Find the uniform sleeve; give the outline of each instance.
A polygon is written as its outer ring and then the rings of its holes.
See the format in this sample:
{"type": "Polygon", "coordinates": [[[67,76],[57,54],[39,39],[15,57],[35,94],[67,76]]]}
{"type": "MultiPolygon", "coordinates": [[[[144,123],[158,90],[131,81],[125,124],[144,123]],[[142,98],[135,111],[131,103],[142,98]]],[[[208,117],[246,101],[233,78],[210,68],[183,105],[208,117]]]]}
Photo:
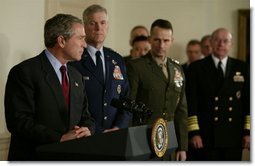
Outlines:
{"type": "MultiPolygon", "coordinates": [[[[187,123],[187,104],[185,90],[185,81],[184,81],[181,94],[180,97],[179,102],[176,109],[174,121],[176,134],[179,146],[178,149],[178,151],[187,151],[188,149],[188,140],[187,123]]],[[[183,77],[184,77],[184,73],[182,72],[183,77]]],[[[180,70],[182,70],[181,68],[180,70]]]]}
{"type": "Polygon", "coordinates": [[[189,67],[188,71],[187,69],[186,82],[186,91],[188,110],[188,129],[189,137],[192,137],[196,135],[199,135],[199,132],[200,128],[199,128],[197,112],[198,107],[198,103],[197,99],[198,99],[197,95],[198,89],[197,85],[199,85],[197,82],[198,79],[197,78],[196,71],[193,65],[191,64],[189,67]]]}
{"type": "MultiPolygon", "coordinates": [[[[132,115],[133,114],[128,111],[124,110],[118,110],[117,113],[118,111],[117,117],[115,121],[114,126],[118,126],[120,128],[124,128],[128,127],[130,119],[131,119],[132,115]]],[[[122,98],[126,98],[128,94],[129,89],[129,85],[128,82],[126,66],[124,61],[122,57],[121,60],[121,65],[123,68],[123,72],[122,72],[124,80],[123,88],[122,90],[119,98],[121,99],[122,98]]]]}
{"type": "Polygon", "coordinates": [[[137,91],[137,90],[139,86],[139,77],[136,69],[135,68],[135,64],[132,63],[134,62],[130,62],[129,64],[128,62],[127,70],[127,74],[130,88],[129,91],[128,96],[129,98],[134,100],[136,99],[137,91]]]}
{"type": "MultiPolygon", "coordinates": [[[[92,117],[88,109],[88,99],[86,93],[85,87],[84,86],[83,94],[84,94],[83,98],[84,98],[83,106],[83,110],[81,119],[80,124],[81,126],[88,127],[92,135],[93,133],[94,135],[95,129],[95,121],[92,117]]],[[[85,82],[82,84],[85,86],[85,82]]]]}
{"type": "Polygon", "coordinates": [[[31,78],[21,67],[17,66],[10,71],[7,82],[6,86],[5,97],[5,111],[6,121],[7,127],[10,133],[14,135],[19,136],[29,141],[34,142],[37,144],[41,144],[57,142],[61,139],[62,134],[51,129],[35,120],[36,113],[35,110],[35,87],[31,78]]]}
{"type": "Polygon", "coordinates": [[[249,65],[245,65],[244,73],[245,73],[244,75],[245,79],[242,95],[242,103],[244,118],[244,135],[250,135],[250,70],[248,66],[249,65]]]}

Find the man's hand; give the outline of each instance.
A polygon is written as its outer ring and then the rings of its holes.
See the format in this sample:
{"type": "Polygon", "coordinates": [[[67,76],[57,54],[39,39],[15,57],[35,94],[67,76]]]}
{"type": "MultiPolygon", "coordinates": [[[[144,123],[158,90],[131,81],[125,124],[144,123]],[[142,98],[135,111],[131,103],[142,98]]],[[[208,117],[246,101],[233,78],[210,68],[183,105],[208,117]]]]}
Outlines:
{"type": "Polygon", "coordinates": [[[191,146],[195,148],[196,149],[203,148],[203,145],[202,138],[198,135],[194,136],[190,139],[189,143],[190,141],[191,146]]]}
{"type": "Polygon", "coordinates": [[[112,127],[114,128],[104,130],[103,133],[105,133],[118,130],[121,128],[114,126],[116,127],[112,127]]]}
{"type": "Polygon", "coordinates": [[[83,127],[75,126],[73,130],[68,131],[67,133],[62,136],[60,142],[66,141],[78,138],[90,136],[91,134],[90,130],[86,127],[83,127]]]}
{"type": "Polygon", "coordinates": [[[176,154],[176,161],[186,161],[187,157],[186,155],[186,151],[177,151],[176,154]]]}
{"type": "Polygon", "coordinates": [[[243,137],[243,148],[246,149],[250,150],[250,136],[247,135],[243,137]]]}

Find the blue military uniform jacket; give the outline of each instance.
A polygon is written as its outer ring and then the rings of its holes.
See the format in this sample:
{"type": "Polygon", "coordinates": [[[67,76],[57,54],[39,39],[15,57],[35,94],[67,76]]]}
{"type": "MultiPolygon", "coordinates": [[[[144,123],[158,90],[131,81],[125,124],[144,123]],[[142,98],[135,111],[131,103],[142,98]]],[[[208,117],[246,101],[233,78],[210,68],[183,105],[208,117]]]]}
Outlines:
{"type": "Polygon", "coordinates": [[[217,78],[216,69],[212,57],[210,56],[195,62],[190,65],[187,74],[187,88],[188,116],[188,126],[189,136],[200,135],[203,140],[204,147],[209,148],[218,148],[241,147],[242,140],[242,136],[249,135],[250,129],[250,86],[249,71],[244,62],[228,57],[224,81],[223,84],[219,90],[217,90],[216,83],[217,78]]]}
{"type": "Polygon", "coordinates": [[[85,81],[86,89],[86,93],[88,98],[89,106],[89,110],[92,116],[96,122],[96,133],[100,133],[106,129],[109,129],[115,126],[120,128],[124,128],[128,127],[129,120],[131,115],[129,112],[115,108],[110,105],[113,98],[121,98],[126,97],[128,89],[128,85],[125,64],[123,58],[119,54],[108,48],[104,47],[103,49],[105,60],[105,82],[101,82],[96,71],[96,67],[91,57],[85,48],[81,61],[70,63],[82,74],[85,81]]]}

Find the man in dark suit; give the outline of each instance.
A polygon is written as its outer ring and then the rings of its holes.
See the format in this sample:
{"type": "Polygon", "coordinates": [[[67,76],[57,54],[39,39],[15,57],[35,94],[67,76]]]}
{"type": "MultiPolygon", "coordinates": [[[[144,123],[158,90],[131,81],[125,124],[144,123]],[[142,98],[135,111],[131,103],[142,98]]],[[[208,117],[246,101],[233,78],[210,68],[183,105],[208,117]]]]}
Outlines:
{"type": "Polygon", "coordinates": [[[201,60],[195,62],[190,65],[187,75],[187,89],[188,113],[188,127],[190,143],[193,148],[189,157],[190,160],[205,160],[228,161],[241,160],[242,152],[242,148],[250,148],[250,87],[249,70],[244,62],[229,57],[229,52],[232,46],[232,35],[226,28],[219,28],[212,33],[211,44],[213,49],[213,53],[201,60]]]}
{"type": "MultiPolygon", "coordinates": [[[[146,55],[132,61],[128,64],[128,77],[130,85],[130,98],[143,103],[153,112],[152,116],[144,123],[153,124],[158,118],[162,118],[168,121],[174,121],[178,145],[176,156],[172,155],[171,160],[186,160],[186,153],[188,144],[187,127],[187,109],[185,91],[185,77],[181,66],[174,60],[167,57],[168,52],[173,43],[173,31],[172,24],[166,20],[158,19],[153,22],[151,26],[151,35],[149,39],[151,46],[151,50],[146,55]]],[[[133,125],[137,125],[137,118],[134,113],[133,125]]]]}
{"type": "Polygon", "coordinates": [[[211,35],[204,35],[201,39],[200,44],[201,42],[201,51],[203,55],[203,57],[205,57],[211,54],[212,52],[211,41],[210,43],[211,39],[211,35]]]}
{"type": "Polygon", "coordinates": [[[117,53],[113,51],[109,48],[104,47],[103,43],[106,37],[108,29],[108,17],[106,9],[99,5],[91,5],[84,11],[83,16],[84,23],[86,34],[86,41],[88,45],[82,56],[82,60],[71,64],[83,75],[86,85],[86,91],[88,99],[89,105],[89,110],[92,116],[96,122],[96,133],[99,133],[117,130],[121,128],[125,128],[128,127],[130,116],[131,116],[129,112],[123,110],[117,109],[111,106],[111,100],[114,98],[118,99],[126,96],[128,88],[125,64],[122,57],[117,53]]]}
{"type": "Polygon", "coordinates": [[[41,145],[46,144],[60,142],[90,136],[94,131],[94,122],[89,113],[87,107],[88,106],[82,76],[72,67],[65,64],[70,61],[81,59],[81,55],[86,44],[84,40],[85,36],[84,28],[81,20],[71,15],[58,14],[46,22],[44,29],[44,36],[46,49],[36,57],[26,60],[15,66],[11,70],[8,77],[5,94],[5,112],[7,127],[11,134],[11,139],[8,160],[36,160],[36,148],[41,145]],[[66,68],[63,73],[59,70],[66,68]]]}
{"type": "Polygon", "coordinates": [[[189,65],[193,62],[202,58],[203,58],[203,56],[201,50],[201,45],[199,41],[195,39],[193,39],[189,41],[186,47],[186,51],[187,59],[188,59],[186,63],[182,64],[182,67],[185,74],[186,75],[189,65]]]}

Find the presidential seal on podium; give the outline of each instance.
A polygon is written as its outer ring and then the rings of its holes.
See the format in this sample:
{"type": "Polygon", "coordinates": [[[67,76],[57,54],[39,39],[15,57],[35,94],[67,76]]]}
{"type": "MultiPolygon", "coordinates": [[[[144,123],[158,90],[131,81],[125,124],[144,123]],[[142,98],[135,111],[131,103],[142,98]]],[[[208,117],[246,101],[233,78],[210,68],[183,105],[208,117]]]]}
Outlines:
{"type": "Polygon", "coordinates": [[[152,147],[152,148],[157,156],[160,157],[162,157],[165,153],[167,149],[168,143],[168,134],[166,122],[163,118],[160,118],[156,120],[152,127],[151,141],[152,147]]]}

